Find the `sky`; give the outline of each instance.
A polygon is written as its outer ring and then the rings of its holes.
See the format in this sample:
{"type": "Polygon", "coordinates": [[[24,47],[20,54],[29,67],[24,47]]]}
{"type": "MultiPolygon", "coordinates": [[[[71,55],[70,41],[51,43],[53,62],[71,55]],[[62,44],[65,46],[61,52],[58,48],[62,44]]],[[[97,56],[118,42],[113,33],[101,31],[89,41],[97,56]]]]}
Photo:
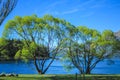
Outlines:
{"type": "Polygon", "coordinates": [[[87,26],[89,28],[96,29],[100,31],[108,30],[112,30],[112,31],[116,32],[120,30],[120,0],[19,0],[16,7],[15,8],[4,21],[0,27],[0,36],[1,36],[4,29],[4,27],[7,22],[7,21],[12,19],[16,16],[28,16],[35,14],[40,17],[44,16],[45,14],[49,14],[59,18],[64,19],[72,24],[76,26],[87,26]]]}

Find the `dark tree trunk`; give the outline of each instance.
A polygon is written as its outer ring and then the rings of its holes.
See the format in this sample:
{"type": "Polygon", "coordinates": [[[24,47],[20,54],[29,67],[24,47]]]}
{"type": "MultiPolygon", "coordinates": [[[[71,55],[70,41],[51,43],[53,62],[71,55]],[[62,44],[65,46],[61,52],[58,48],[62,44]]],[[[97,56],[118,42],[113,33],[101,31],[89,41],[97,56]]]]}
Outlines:
{"type": "Polygon", "coordinates": [[[86,74],[91,74],[91,72],[92,71],[88,70],[87,69],[86,74]]]}
{"type": "Polygon", "coordinates": [[[34,64],[39,75],[40,74],[45,74],[43,73],[42,72],[39,68],[37,64],[36,57],[34,55],[34,64]]]}
{"type": "Polygon", "coordinates": [[[84,73],[88,74],[91,74],[90,66],[87,66],[86,72],[84,73]]]}

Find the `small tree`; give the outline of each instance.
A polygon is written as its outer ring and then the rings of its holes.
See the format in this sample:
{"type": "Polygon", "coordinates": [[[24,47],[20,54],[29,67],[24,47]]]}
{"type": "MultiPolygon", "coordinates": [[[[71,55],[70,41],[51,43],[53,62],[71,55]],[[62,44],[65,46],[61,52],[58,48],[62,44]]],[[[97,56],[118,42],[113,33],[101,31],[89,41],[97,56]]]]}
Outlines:
{"type": "Polygon", "coordinates": [[[20,58],[26,60],[34,59],[34,64],[39,74],[44,74],[48,69],[52,63],[55,59],[57,54],[60,53],[61,49],[62,49],[62,45],[64,41],[64,34],[65,29],[67,32],[67,27],[68,27],[72,26],[67,22],[65,20],[61,20],[57,18],[52,17],[54,16],[47,15],[42,18],[38,18],[38,17],[34,15],[32,16],[28,16],[22,17],[16,16],[14,20],[10,20],[6,25],[5,27],[4,34],[3,36],[7,35],[6,38],[15,38],[20,39],[24,42],[24,46],[23,49],[18,51],[16,55],[16,58],[20,58]]]}
{"type": "Polygon", "coordinates": [[[65,53],[64,60],[70,63],[70,64],[66,67],[71,68],[71,66],[73,66],[77,68],[81,74],[90,74],[91,72],[99,62],[103,61],[103,60],[111,58],[113,54],[115,41],[114,33],[112,31],[108,30],[106,30],[101,33],[96,30],[87,28],[88,27],[78,27],[72,31],[70,36],[66,42],[67,47],[65,51],[65,53]],[[70,65],[71,64],[73,65],[70,65]]]}

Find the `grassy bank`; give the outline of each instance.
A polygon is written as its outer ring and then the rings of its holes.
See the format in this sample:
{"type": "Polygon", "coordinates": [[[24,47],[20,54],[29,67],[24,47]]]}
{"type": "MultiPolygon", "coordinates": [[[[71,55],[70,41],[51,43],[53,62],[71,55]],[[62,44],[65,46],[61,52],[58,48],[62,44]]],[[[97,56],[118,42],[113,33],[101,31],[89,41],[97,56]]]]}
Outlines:
{"type": "MultiPolygon", "coordinates": [[[[77,79],[76,79],[76,75],[29,75],[25,74],[25,75],[22,74],[17,77],[0,77],[0,80],[79,80],[83,80],[83,76],[79,75],[77,75],[77,79]]],[[[120,75],[86,75],[85,78],[85,80],[120,80],[120,75]]]]}

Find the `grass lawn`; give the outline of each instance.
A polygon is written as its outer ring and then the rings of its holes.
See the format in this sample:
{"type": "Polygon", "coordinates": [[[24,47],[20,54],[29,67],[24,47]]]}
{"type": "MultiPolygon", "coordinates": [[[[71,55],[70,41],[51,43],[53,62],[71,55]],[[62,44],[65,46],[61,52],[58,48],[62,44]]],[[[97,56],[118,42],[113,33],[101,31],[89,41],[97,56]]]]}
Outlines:
{"type": "Polygon", "coordinates": [[[76,79],[76,75],[35,75],[37,74],[29,75],[25,74],[21,74],[17,77],[0,77],[0,80],[116,80],[120,80],[120,75],[87,75],[86,74],[85,79],[83,79],[83,76],[79,75],[78,74],[77,79],[76,79]]]}

